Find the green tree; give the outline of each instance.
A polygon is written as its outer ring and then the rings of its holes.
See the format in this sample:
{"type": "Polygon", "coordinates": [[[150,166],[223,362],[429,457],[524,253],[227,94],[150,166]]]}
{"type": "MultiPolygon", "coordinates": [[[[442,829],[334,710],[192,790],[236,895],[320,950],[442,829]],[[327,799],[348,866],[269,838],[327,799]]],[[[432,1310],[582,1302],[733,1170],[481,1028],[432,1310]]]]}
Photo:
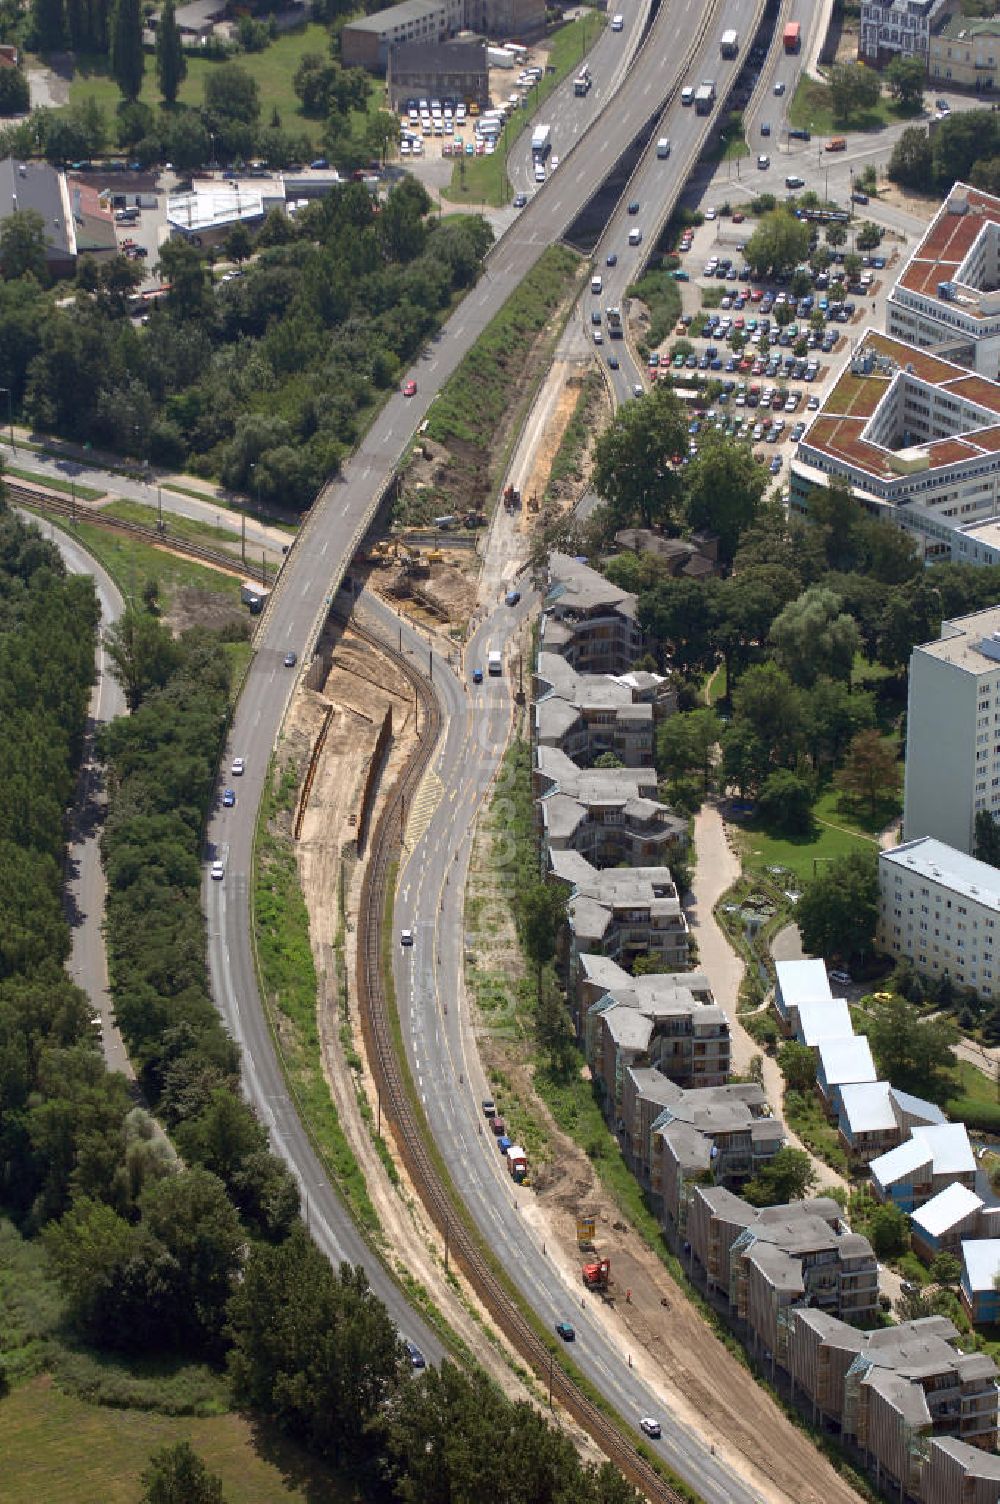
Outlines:
{"type": "Polygon", "coordinates": [[[789,210],[781,208],[763,216],[748,242],[744,253],[747,261],[758,276],[770,272],[779,273],[787,271],[805,259],[808,252],[810,235],[808,223],[798,220],[789,210]]]}
{"type": "Polygon", "coordinates": [[[791,839],[810,836],[812,829],[812,804],[814,796],[811,781],[788,769],[780,768],[769,774],[759,792],[756,812],[769,832],[791,839]]]}
{"type": "Polygon", "coordinates": [[[322,1456],[337,1460],[369,1455],[371,1420],[401,1388],[403,1350],[386,1309],[370,1290],[363,1270],[343,1264],[336,1275],[299,1223],[279,1246],[253,1248],[229,1305],[231,1344],[229,1365],[237,1400],[274,1417],[280,1426],[322,1456]]]}
{"type": "Polygon", "coordinates": [[[966,111],[956,111],[936,125],[931,145],[932,153],[932,180],[935,187],[940,189],[949,188],[955,180],[968,180],[973,164],[979,160],[992,158],[1000,153],[1000,126],[993,111],[989,109],[975,109],[966,111]]]}
{"type": "Polygon", "coordinates": [[[230,260],[241,264],[251,256],[253,248],[252,238],[246,225],[242,223],[237,223],[228,232],[225,242],[225,254],[230,260]]]}
{"type": "Polygon", "coordinates": [[[789,765],[794,761],[801,743],[802,729],[802,696],[787,673],[773,661],[748,668],[733,690],[733,726],[746,722],[768,753],[769,760],[778,765],[789,765]]]}
{"type": "Polygon", "coordinates": [[[825,587],[813,586],[786,606],[773,623],[770,634],[777,651],[778,661],[784,666],[795,683],[808,688],[823,674],[834,680],[848,681],[859,646],[859,633],[854,619],[843,611],[841,598],[825,587]]]}
{"type": "Polygon", "coordinates": [[[39,51],[49,52],[57,50],[63,46],[65,39],[65,11],[64,0],[32,0],[32,29],[37,41],[39,51]]]}
{"type": "Polygon", "coordinates": [[[697,455],[686,471],[687,515],[690,527],[717,534],[720,558],[726,563],[731,562],[744,531],[753,522],[767,485],[767,472],[754,458],[749,447],[711,429],[705,436],[697,455]]]}
{"type": "Polygon", "coordinates": [[[194,247],[185,240],[172,238],[162,244],[159,255],[159,271],[170,287],[169,301],[181,319],[196,319],[206,311],[211,294],[205,264],[194,247]]]}
{"type": "Polygon", "coordinates": [[[817,1063],[815,1053],[810,1047],[793,1040],[788,1040],[780,1048],[777,1055],[777,1061],[788,1089],[802,1093],[808,1093],[815,1086],[817,1063]]]}
{"type": "Polygon", "coordinates": [[[1000,867],[1000,825],[989,810],[980,810],[975,816],[973,854],[975,858],[995,867],[1000,867]]]}
{"type": "Polygon", "coordinates": [[[938,1103],[944,1102],[954,1090],[954,1061],[953,1047],[959,1037],[957,1027],[946,1017],[921,1018],[913,1006],[901,997],[894,996],[891,1000],[879,1003],[870,1015],[867,1030],[869,1042],[881,1079],[890,1080],[893,1085],[938,1103]]]}
{"type": "Polygon", "coordinates": [[[142,40],[142,9],[140,0],[115,0],[110,25],[110,57],[112,74],[124,98],[131,101],[137,99],[141,90],[145,64],[145,57],[142,40]]]}
{"type": "Polygon", "coordinates": [[[801,1150],[786,1147],[779,1150],[772,1160],[761,1166],[754,1177],[743,1186],[742,1195],[752,1206],[763,1207],[786,1204],[806,1197],[816,1183],[816,1173],[807,1153],[801,1150]]]}
{"type": "Polygon", "coordinates": [[[846,124],[854,117],[865,111],[874,109],[880,99],[881,83],[877,73],[859,64],[849,63],[834,66],[829,72],[828,79],[832,112],[835,120],[840,124],[846,124]]]}
{"type": "Polygon", "coordinates": [[[43,285],[48,281],[45,223],[41,213],[32,209],[16,211],[6,217],[0,226],[0,273],[6,281],[30,275],[43,285]]]}
{"type": "Polygon", "coordinates": [[[206,72],[204,88],[205,111],[218,122],[235,122],[248,126],[255,126],[260,116],[259,86],[253,76],[237,62],[227,62],[206,72]]]}
{"type": "Polygon", "coordinates": [[[184,1293],[183,1312],[178,1314],[178,1326],[198,1347],[219,1345],[226,1303],[238,1270],[245,1236],[222,1181],[205,1169],[193,1168],[152,1182],[141,1194],[142,1228],[167,1250],[177,1266],[179,1284],[184,1293]]]}
{"type": "MultiPolygon", "coordinates": [[[[848,958],[870,952],[873,944],[877,920],[879,891],[876,850],[873,846],[870,852],[866,849],[848,853],[836,859],[808,883],[797,906],[796,916],[805,950],[815,956],[848,958]]],[[[882,1072],[883,1078],[900,1085],[891,1073],[882,1072]]]]}
{"type": "Polygon", "coordinates": [[[851,690],[846,683],[822,677],[803,696],[803,723],[805,740],[814,769],[818,771],[840,761],[845,749],[857,732],[872,727],[875,721],[875,700],[872,692],[851,690]]]}
{"type": "Polygon", "coordinates": [[[867,1223],[866,1231],[874,1252],[880,1260],[902,1256],[910,1247],[909,1220],[905,1213],[891,1202],[876,1207],[867,1223]]]}
{"type": "Polygon", "coordinates": [[[162,98],[169,105],[175,105],[181,84],[187,73],[187,60],[182,44],[180,29],[176,21],[175,0],[164,0],[156,32],[156,68],[159,87],[162,98]]]}
{"type": "Polygon", "coordinates": [[[962,1263],[955,1255],[946,1251],[941,1251],[934,1258],[929,1267],[929,1274],[932,1281],[940,1286],[951,1287],[958,1285],[962,1274],[962,1263]]]}
{"type": "Polygon", "coordinates": [[[884,77],[892,95],[904,110],[917,110],[922,103],[926,77],[926,65],[923,59],[917,56],[904,56],[900,54],[894,57],[885,69],[884,77]]]}
{"type": "Polygon", "coordinates": [[[122,688],[130,710],[135,711],[153,688],[165,685],[179,663],[180,653],[168,629],[146,612],[129,604],[118,620],[110,625],[105,636],[105,646],[112,664],[112,672],[122,688]]]}
{"type": "Polygon", "coordinates": [[[881,242],[882,232],[879,226],[872,221],[868,220],[863,222],[856,232],[855,237],[855,242],[859,251],[870,251],[876,248],[881,242]]]}
{"type": "Polygon", "coordinates": [[[846,244],[848,237],[847,229],[843,224],[833,223],[826,227],[825,232],[825,239],[828,245],[837,248],[846,244]]]}
{"type": "Polygon", "coordinates": [[[858,731],[851,741],[843,767],[835,774],[834,783],[847,805],[862,809],[870,821],[874,822],[881,808],[896,806],[902,779],[902,773],[894,744],[873,729],[858,731]]]}
{"type": "Polygon", "coordinates": [[[673,463],[675,456],[687,453],[687,418],[680,402],[666,386],[658,383],[649,393],[624,405],[595,444],[594,485],[606,502],[615,529],[623,528],[637,521],[646,527],[660,525],[672,530],[678,524],[682,491],[681,475],[673,463]]]}
{"type": "Polygon", "coordinates": [[[675,714],[661,721],[657,731],[657,767],[662,777],[676,779],[690,773],[697,773],[702,782],[703,789],[707,791],[712,769],[712,751],[720,737],[721,723],[716,712],[707,706],[693,711],[675,714]]]}
{"type": "Polygon", "coordinates": [[[141,1475],[143,1489],[142,1504],[223,1504],[222,1480],[209,1471],[187,1441],[179,1443],[162,1448],[151,1454],[148,1466],[141,1475]]]}
{"type": "Polygon", "coordinates": [[[27,77],[21,67],[5,67],[0,74],[0,117],[27,113],[30,108],[30,89],[27,77]]]}

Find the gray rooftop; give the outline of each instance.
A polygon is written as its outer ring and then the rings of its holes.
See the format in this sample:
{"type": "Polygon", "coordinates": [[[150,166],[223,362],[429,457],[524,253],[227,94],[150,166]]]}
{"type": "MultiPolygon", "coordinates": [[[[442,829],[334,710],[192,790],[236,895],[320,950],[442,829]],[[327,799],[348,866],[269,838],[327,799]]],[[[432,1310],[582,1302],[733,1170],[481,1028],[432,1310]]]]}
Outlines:
{"type": "MultiPolygon", "coordinates": [[[[583,561],[561,553],[552,553],[549,560],[550,589],[545,604],[547,608],[556,607],[561,610],[578,611],[583,614],[590,614],[602,609],[632,618],[636,617],[636,596],[616,586],[583,561]]],[[[409,0],[409,3],[421,3],[421,0],[409,0]]]]}
{"type": "Polygon", "coordinates": [[[440,15],[444,20],[444,9],[439,0],[400,0],[400,3],[375,13],[350,19],[346,24],[352,30],[372,31],[380,36],[386,32],[415,21],[440,15]]]}
{"type": "Polygon", "coordinates": [[[51,248],[68,255],[76,254],[76,243],[71,208],[63,174],[47,163],[31,160],[24,162],[8,157],[0,161],[0,222],[17,211],[34,210],[43,219],[46,243],[51,248]]]}
{"type": "Polygon", "coordinates": [[[922,837],[879,854],[880,865],[919,878],[933,880],[995,912],[1000,911],[1000,871],[931,837],[922,837]]]}

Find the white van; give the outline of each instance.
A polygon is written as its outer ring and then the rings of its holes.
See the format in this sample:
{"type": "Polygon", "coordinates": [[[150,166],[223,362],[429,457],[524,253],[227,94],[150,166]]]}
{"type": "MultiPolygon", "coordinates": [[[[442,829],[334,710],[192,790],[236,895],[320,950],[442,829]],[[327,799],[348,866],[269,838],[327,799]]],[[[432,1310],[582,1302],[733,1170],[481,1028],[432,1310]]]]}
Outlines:
{"type": "Polygon", "coordinates": [[[615,32],[620,32],[623,30],[624,22],[624,18],[622,14],[616,14],[612,17],[611,26],[611,30],[615,32]]]}
{"type": "Polygon", "coordinates": [[[642,230],[636,227],[629,230],[628,240],[629,246],[636,246],[640,244],[642,239],[642,230]]]}
{"type": "Polygon", "coordinates": [[[681,92],[681,102],[683,106],[692,106],[694,98],[694,90],[693,86],[685,86],[681,92]]]}
{"type": "Polygon", "coordinates": [[[534,166],[534,181],[537,183],[544,183],[546,180],[546,170],[543,162],[536,162],[534,166]]]}
{"type": "Polygon", "coordinates": [[[671,149],[671,143],[669,139],[665,137],[658,140],[656,149],[658,158],[663,159],[669,157],[671,149]]]}
{"type": "Polygon", "coordinates": [[[603,280],[601,274],[594,274],[591,279],[591,288],[592,294],[599,295],[603,289],[603,280]]]}

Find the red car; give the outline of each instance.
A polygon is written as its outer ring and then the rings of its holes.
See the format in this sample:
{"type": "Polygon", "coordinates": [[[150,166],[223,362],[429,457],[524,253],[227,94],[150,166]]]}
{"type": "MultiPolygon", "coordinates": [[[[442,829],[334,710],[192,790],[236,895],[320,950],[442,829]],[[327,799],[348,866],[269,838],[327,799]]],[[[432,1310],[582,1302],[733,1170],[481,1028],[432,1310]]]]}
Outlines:
{"type": "Polygon", "coordinates": [[[401,390],[404,397],[411,397],[417,394],[417,384],[415,380],[411,379],[403,383],[401,390]]]}

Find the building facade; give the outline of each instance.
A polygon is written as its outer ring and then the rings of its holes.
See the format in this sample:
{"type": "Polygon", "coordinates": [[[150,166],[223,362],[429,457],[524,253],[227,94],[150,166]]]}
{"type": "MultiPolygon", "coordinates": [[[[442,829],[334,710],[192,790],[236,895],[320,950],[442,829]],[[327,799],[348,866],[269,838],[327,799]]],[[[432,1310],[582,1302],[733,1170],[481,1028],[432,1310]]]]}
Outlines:
{"type": "MultiPolygon", "coordinates": [[[[926,857],[912,844],[923,836],[965,855],[972,851],[977,812],[1000,813],[1000,608],[991,608],[942,623],[940,640],[913,648],[909,669],[903,829],[907,850],[902,867],[896,851],[893,880],[909,865],[916,872],[926,857]]],[[[903,920],[929,918],[924,915],[885,915],[891,922],[883,937],[899,954],[922,933],[917,923],[912,936],[903,920]]],[[[971,885],[986,880],[986,873],[966,874],[971,885]]],[[[934,875],[932,862],[924,886],[934,875]]],[[[933,851],[932,856],[943,857],[944,851],[933,851]]]]}
{"type": "Polygon", "coordinates": [[[388,49],[386,73],[390,107],[398,112],[410,98],[428,97],[451,98],[487,108],[489,101],[489,77],[486,42],[481,39],[395,42],[388,49]]]}
{"type": "Polygon", "coordinates": [[[473,30],[489,36],[527,38],[543,34],[545,25],[545,0],[400,0],[399,4],[367,16],[358,17],[348,22],[341,31],[341,56],[345,67],[364,67],[373,72],[385,71],[389,63],[391,48],[415,45],[434,45],[455,37],[464,30],[473,30]]]}
{"type": "Polygon", "coordinates": [[[870,65],[882,67],[897,56],[917,57],[926,63],[932,32],[942,25],[957,7],[957,0],[862,0],[858,48],[858,59],[870,65]]]}
{"type": "Polygon", "coordinates": [[[910,961],[917,970],[932,978],[948,977],[985,998],[1000,996],[1000,871],[930,837],[922,837],[880,854],[878,942],[885,954],[910,961]]]}
{"type": "Polygon", "coordinates": [[[949,88],[962,88],[980,92],[995,90],[1000,72],[1000,17],[976,19],[956,14],[930,36],[928,58],[928,78],[930,83],[949,88]]]}

